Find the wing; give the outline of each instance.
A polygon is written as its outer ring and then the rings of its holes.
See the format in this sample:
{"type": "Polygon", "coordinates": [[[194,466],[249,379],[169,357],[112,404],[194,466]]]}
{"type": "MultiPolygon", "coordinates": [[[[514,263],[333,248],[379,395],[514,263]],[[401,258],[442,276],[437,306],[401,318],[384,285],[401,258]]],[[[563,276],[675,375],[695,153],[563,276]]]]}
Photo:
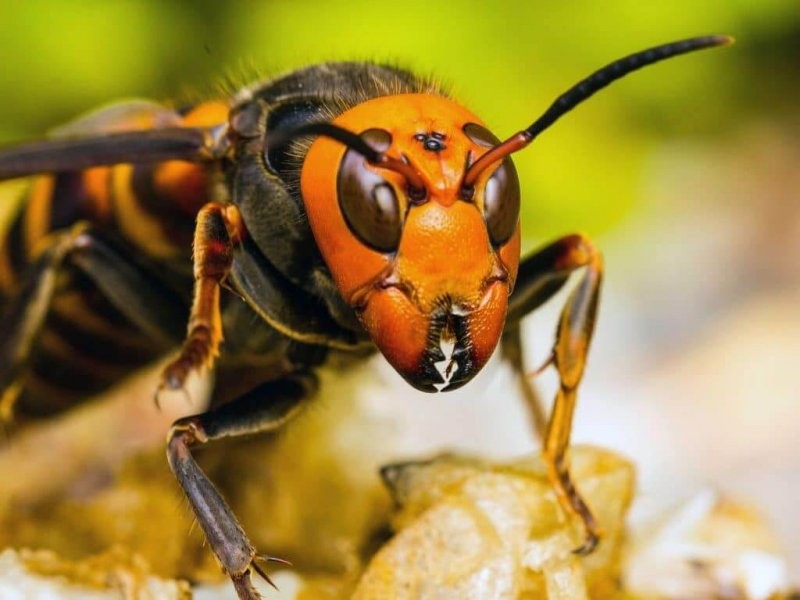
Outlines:
{"type": "Polygon", "coordinates": [[[223,139],[224,124],[227,120],[227,107],[214,102],[196,106],[188,115],[182,115],[170,108],[151,101],[141,100],[129,100],[106,106],[86,114],[52,131],[46,139],[0,149],[0,180],[42,173],[77,171],[91,167],[133,162],[143,163],[173,160],[200,162],[215,160],[222,151],[219,147],[223,139]]]}
{"type": "Polygon", "coordinates": [[[191,162],[204,162],[217,160],[219,153],[215,128],[168,127],[170,128],[104,134],[84,137],[51,139],[23,144],[0,150],[0,181],[46,172],[76,171],[91,167],[133,162],[139,163],[169,160],[181,160],[191,162]]]}

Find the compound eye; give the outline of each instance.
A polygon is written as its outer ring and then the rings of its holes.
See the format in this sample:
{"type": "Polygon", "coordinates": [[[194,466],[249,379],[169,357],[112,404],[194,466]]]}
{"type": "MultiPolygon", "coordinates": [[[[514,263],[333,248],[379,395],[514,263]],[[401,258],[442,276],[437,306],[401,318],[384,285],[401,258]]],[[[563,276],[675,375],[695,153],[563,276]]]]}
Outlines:
{"type": "Polygon", "coordinates": [[[498,247],[506,243],[515,232],[519,218],[520,206],[520,193],[519,182],[516,170],[510,159],[506,158],[490,177],[487,182],[484,191],[484,216],[492,243],[498,247]]]}
{"type": "MultiPolygon", "coordinates": [[[[362,155],[349,149],[344,156],[339,170],[337,186],[340,208],[349,228],[361,242],[379,252],[388,253],[396,251],[399,245],[402,229],[402,214],[400,204],[394,188],[391,184],[377,173],[367,167],[366,161],[362,155]]],[[[375,150],[384,151],[391,145],[391,135],[383,130],[373,129],[362,132],[362,136],[375,150]]]]}
{"type": "Polygon", "coordinates": [[[467,137],[477,145],[487,148],[491,148],[501,143],[501,141],[490,131],[484,127],[475,123],[468,123],[462,129],[467,137]]]}
{"type": "MultiPolygon", "coordinates": [[[[483,195],[484,216],[492,243],[497,247],[501,246],[507,242],[515,232],[519,218],[520,204],[520,192],[518,176],[511,160],[507,156],[486,182],[483,195]]],[[[490,149],[502,142],[487,129],[475,123],[469,123],[463,127],[464,133],[476,144],[490,149]]]]}

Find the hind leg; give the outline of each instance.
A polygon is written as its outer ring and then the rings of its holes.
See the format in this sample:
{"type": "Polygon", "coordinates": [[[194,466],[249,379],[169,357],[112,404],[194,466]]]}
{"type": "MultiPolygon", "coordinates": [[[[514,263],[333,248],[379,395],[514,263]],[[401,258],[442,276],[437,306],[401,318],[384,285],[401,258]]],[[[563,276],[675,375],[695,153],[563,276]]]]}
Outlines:
{"type": "Polygon", "coordinates": [[[602,257],[592,242],[582,235],[571,235],[560,239],[527,258],[521,265],[517,285],[509,305],[509,327],[518,327],[519,320],[528,312],[538,307],[560,290],[571,274],[580,269],[585,269],[578,284],[569,296],[559,319],[551,360],[558,373],[559,385],[544,437],[543,454],[549,477],[562,507],[569,513],[579,518],[583,524],[585,533],[584,543],[575,551],[581,554],[591,553],[599,541],[599,528],[592,513],[571,480],[567,456],[578,387],[582,378],[595,323],[603,271],[602,257]]]}

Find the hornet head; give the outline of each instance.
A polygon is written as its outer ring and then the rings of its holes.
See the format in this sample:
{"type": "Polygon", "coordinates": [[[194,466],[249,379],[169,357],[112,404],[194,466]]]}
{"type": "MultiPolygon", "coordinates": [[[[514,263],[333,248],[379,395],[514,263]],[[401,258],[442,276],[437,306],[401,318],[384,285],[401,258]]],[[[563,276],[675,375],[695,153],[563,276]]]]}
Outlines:
{"type": "Polygon", "coordinates": [[[496,346],[503,328],[508,300],[516,275],[519,257],[519,183],[511,159],[502,158],[480,173],[471,192],[465,194],[464,179],[469,166],[499,142],[475,115],[448,99],[426,93],[376,97],[340,115],[332,124],[350,131],[358,131],[362,140],[391,159],[389,164],[372,164],[357,150],[323,136],[314,142],[308,153],[301,178],[302,194],[315,238],[343,297],[354,308],[379,349],[407,381],[421,390],[453,389],[467,382],[485,364],[496,346]]]}
{"type": "Polygon", "coordinates": [[[636,69],[686,52],[731,43],[727,36],[705,36],[667,44],[631,55],[605,66],[565,92],[530,126],[501,143],[474,114],[449,99],[432,94],[402,94],[375,98],[354,106],[331,122],[309,123],[288,131],[271,133],[270,144],[305,135],[318,135],[306,155],[301,176],[301,193],[316,242],[342,297],[356,312],[378,348],[398,372],[413,386],[424,391],[452,390],[469,381],[489,359],[500,339],[519,264],[520,238],[519,224],[520,194],[518,178],[509,155],[525,147],[566,112],[613,81],[636,69]]]}

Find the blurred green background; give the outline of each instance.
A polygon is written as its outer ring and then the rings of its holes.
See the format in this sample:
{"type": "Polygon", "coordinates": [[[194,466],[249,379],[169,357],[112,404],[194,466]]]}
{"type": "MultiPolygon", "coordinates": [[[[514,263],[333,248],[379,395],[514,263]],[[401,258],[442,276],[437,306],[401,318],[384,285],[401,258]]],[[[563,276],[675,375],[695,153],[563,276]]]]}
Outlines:
{"type": "Polygon", "coordinates": [[[391,61],[440,78],[502,137],[528,125],[559,93],[595,68],[628,53],[661,42],[704,33],[731,33],[739,39],[735,47],[685,57],[641,72],[582,106],[517,159],[524,191],[524,225],[526,233],[551,236],[571,229],[599,233],[618,223],[640,198],[642,170],[652,146],[674,136],[703,138],[728,136],[741,122],[775,110],[794,110],[794,97],[786,92],[797,78],[800,22],[800,8],[796,0],[661,3],[645,6],[634,0],[505,3],[405,1],[390,4],[367,1],[164,2],[159,0],[66,2],[54,0],[22,2],[0,0],[0,143],[32,137],[95,106],[129,96],[181,101],[216,95],[219,82],[227,78],[243,83],[318,61],[348,59],[391,61]]]}

